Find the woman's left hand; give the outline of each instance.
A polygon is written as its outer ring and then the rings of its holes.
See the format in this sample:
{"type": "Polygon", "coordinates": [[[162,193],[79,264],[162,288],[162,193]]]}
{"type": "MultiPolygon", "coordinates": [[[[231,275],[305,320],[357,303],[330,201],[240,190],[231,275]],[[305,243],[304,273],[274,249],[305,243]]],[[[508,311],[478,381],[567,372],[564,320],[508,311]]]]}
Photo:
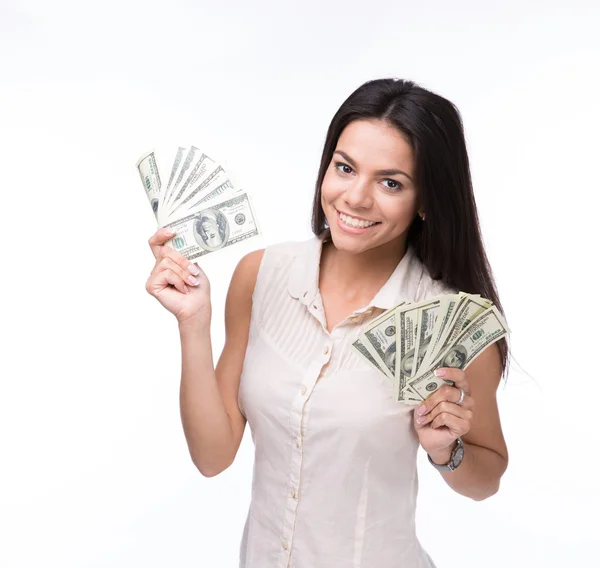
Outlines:
{"type": "Polygon", "coordinates": [[[446,385],[441,387],[415,408],[413,423],[421,445],[427,453],[432,456],[444,454],[447,450],[449,455],[456,439],[470,431],[473,417],[474,401],[470,394],[469,384],[464,370],[453,368],[444,368],[439,370],[445,372],[442,379],[453,381],[455,386],[446,385]],[[462,403],[458,405],[461,394],[459,389],[463,389],[465,393],[462,403]]]}

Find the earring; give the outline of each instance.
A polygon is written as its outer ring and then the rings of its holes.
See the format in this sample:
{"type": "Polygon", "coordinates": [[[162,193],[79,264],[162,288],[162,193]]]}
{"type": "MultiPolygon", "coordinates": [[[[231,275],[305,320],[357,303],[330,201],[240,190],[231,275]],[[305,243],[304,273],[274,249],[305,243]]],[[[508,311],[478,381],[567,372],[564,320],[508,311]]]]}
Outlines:
{"type": "Polygon", "coordinates": [[[425,215],[419,212],[419,215],[422,221],[426,220],[425,219],[425,215]]]}

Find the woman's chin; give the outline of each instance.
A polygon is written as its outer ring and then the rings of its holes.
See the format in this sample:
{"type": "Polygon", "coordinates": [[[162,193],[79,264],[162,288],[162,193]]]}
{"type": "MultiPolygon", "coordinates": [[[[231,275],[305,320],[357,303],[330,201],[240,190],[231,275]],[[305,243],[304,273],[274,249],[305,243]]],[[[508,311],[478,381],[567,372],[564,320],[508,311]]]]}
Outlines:
{"type": "Polygon", "coordinates": [[[350,253],[359,253],[372,248],[367,240],[363,239],[358,239],[350,235],[345,234],[333,229],[331,232],[331,239],[336,249],[342,251],[350,253]]]}

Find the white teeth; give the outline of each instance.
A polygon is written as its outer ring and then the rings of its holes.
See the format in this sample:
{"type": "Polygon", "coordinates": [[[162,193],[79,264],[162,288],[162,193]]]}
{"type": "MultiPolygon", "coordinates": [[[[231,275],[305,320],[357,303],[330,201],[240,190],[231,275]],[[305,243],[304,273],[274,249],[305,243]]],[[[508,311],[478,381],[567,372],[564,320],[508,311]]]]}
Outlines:
{"type": "Polygon", "coordinates": [[[345,224],[355,227],[360,228],[365,228],[376,224],[376,222],[370,222],[356,219],[348,216],[340,212],[340,217],[345,224]]]}

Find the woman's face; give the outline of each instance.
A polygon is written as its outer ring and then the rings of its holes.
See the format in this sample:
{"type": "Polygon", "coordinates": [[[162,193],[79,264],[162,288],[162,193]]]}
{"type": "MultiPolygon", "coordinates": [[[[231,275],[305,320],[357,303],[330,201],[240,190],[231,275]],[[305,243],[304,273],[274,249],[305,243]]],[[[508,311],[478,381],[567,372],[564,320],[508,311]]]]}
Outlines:
{"type": "Polygon", "coordinates": [[[323,179],[321,203],[331,231],[331,235],[337,249],[358,253],[386,244],[391,246],[404,245],[407,231],[417,212],[418,202],[418,191],[414,184],[414,161],[412,148],[395,128],[380,120],[355,120],[344,129],[339,139],[330,164],[323,179]],[[345,215],[377,223],[368,227],[349,226],[343,221],[345,215]],[[378,170],[395,170],[395,172],[382,172],[378,170]]]}

